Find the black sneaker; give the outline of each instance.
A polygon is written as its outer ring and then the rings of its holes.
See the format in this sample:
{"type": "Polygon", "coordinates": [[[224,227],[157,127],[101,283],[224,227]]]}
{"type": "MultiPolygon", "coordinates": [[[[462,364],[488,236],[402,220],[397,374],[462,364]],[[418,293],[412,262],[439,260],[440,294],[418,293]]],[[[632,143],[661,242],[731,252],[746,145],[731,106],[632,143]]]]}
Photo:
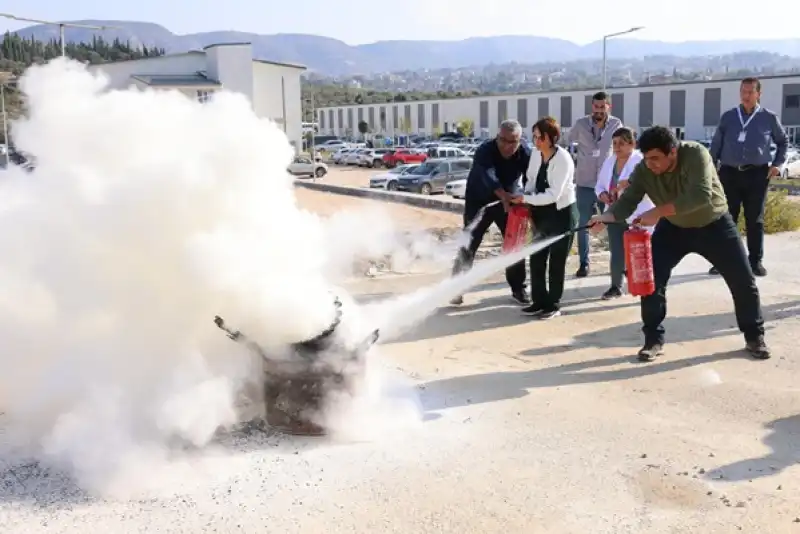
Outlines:
{"type": "Polygon", "coordinates": [[[602,300],[609,300],[622,297],[623,295],[622,289],[616,286],[611,286],[601,297],[602,300]]]}
{"type": "Polygon", "coordinates": [[[587,277],[589,273],[589,267],[586,265],[581,265],[574,275],[578,278],[580,278],[587,277]]]}
{"type": "Polygon", "coordinates": [[[657,358],[663,355],[663,345],[659,343],[645,343],[642,349],[638,352],[638,360],[642,362],[652,362],[657,358]]]}
{"type": "Polygon", "coordinates": [[[755,359],[766,360],[771,358],[771,354],[769,349],[764,340],[763,336],[759,336],[757,339],[746,342],[745,350],[755,359]]]}
{"type": "Polygon", "coordinates": [[[544,307],[538,304],[534,303],[526,307],[521,310],[522,314],[530,316],[538,316],[544,312],[544,307]]]}
{"type": "Polygon", "coordinates": [[[720,273],[718,269],[715,267],[713,266],[709,269],[708,274],[711,275],[719,275],[720,273]]]}
{"type": "Polygon", "coordinates": [[[527,292],[524,288],[522,289],[512,291],[512,296],[513,300],[519,304],[524,305],[529,305],[531,302],[527,292]]]}
{"type": "Polygon", "coordinates": [[[761,262],[759,262],[752,265],[751,266],[753,272],[755,276],[762,277],[766,276],[767,274],[767,270],[766,270],[761,262]]]}
{"type": "Polygon", "coordinates": [[[462,305],[464,301],[464,299],[462,295],[460,295],[450,300],[450,305],[459,306],[457,305],[462,305]]]}
{"type": "Polygon", "coordinates": [[[551,308],[543,310],[540,314],[536,315],[538,319],[543,320],[551,319],[557,317],[561,315],[561,311],[556,308],[551,308]]]}

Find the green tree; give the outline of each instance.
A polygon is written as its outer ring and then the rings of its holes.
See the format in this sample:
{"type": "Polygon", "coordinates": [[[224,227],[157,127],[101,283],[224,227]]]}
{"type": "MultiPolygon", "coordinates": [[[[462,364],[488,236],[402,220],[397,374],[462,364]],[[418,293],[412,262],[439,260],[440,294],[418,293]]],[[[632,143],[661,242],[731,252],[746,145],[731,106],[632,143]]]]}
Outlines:
{"type": "MultiPolygon", "coordinates": [[[[0,41],[0,80],[9,75],[19,76],[31,65],[44,63],[61,55],[61,46],[57,40],[39,41],[33,38],[24,38],[14,33],[5,32],[0,41]]],[[[110,42],[96,35],[91,42],[69,42],[64,46],[67,57],[86,63],[95,64],[160,56],[167,52],[162,48],[154,47],[134,47],[129,42],[116,39],[110,42]]],[[[10,119],[20,116],[23,108],[23,99],[13,84],[6,84],[4,89],[6,100],[6,110],[10,119]]]]}
{"type": "Polygon", "coordinates": [[[457,131],[462,135],[466,137],[470,137],[474,136],[474,122],[470,119],[461,119],[457,124],[457,131]]]}
{"type": "Polygon", "coordinates": [[[367,122],[363,120],[358,122],[358,130],[362,137],[368,133],[369,131],[369,126],[367,122]]]}

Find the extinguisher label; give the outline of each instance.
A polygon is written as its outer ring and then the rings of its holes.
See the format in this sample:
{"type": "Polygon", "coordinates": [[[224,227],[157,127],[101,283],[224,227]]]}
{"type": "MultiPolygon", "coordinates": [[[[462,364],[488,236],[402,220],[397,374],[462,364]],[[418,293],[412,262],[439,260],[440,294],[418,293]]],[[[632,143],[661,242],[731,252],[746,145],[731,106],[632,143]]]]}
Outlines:
{"type": "Polygon", "coordinates": [[[629,267],[631,270],[631,278],[634,283],[649,283],[652,279],[652,263],[650,250],[646,243],[630,243],[630,258],[631,264],[629,267]]]}

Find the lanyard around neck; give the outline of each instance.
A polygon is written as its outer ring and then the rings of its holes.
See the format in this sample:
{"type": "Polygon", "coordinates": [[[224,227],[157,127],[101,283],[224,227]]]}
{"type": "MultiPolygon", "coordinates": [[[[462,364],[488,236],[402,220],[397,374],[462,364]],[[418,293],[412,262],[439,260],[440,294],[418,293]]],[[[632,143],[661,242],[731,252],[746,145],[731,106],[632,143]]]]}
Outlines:
{"type": "Polygon", "coordinates": [[[756,105],[756,106],[749,118],[745,121],[742,113],[741,106],[737,106],[737,111],[739,120],[743,130],[745,130],[750,123],[761,109],[760,105],[756,105]]]}

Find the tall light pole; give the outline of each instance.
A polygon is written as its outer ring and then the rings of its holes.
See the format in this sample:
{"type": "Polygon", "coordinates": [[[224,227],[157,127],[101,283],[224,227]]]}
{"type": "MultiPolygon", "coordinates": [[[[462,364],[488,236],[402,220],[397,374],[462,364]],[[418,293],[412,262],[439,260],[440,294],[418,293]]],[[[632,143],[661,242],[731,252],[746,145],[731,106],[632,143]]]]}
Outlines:
{"type": "Polygon", "coordinates": [[[603,36],[602,43],[602,89],[605,90],[607,85],[607,39],[636,32],[645,28],[640,26],[638,27],[633,27],[627,30],[613,33],[603,36]]]}
{"type": "Polygon", "coordinates": [[[54,25],[59,27],[59,37],[62,57],[66,57],[65,27],[97,30],[101,31],[113,29],[121,29],[113,26],[98,26],[73,23],[40,20],[36,19],[21,17],[7,13],[0,13],[0,17],[12,20],[24,22],[30,22],[45,25],[54,25]]]}

